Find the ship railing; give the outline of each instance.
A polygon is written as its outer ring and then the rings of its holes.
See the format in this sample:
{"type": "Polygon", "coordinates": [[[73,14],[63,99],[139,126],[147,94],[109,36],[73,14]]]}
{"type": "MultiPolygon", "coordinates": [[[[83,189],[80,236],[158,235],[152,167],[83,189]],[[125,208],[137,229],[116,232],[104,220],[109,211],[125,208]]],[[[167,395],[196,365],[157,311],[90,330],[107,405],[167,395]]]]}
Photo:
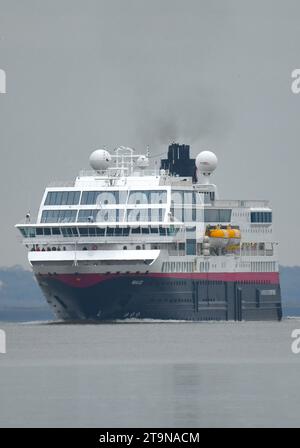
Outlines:
{"type": "Polygon", "coordinates": [[[249,257],[258,256],[273,256],[274,254],[274,250],[270,249],[262,250],[257,250],[253,249],[255,250],[242,250],[240,251],[240,255],[246,257],[251,256],[249,257]]]}
{"type": "MultiPolygon", "coordinates": [[[[20,220],[16,227],[20,227],[24,225],[27,228],[62,228],[60,229],[70,228],[75,229],[75,233],[79,233],[79,229],[85,228],[92,229],[96,228],[100,230],[105,230],[112,229],[110,236],[119,236],[119,230],[129,231],[130,234],[139,234],[146,235],[150,234],[166,236],[164,235],[175,235],[185,232],[185,226],[180,223],[171,222],[167,223],[163,222],[155,222],[151,223],[141,222],[106,222],[108,223],[100,222],[69,222],[65,221],[53,222],[41,222],[35,217],[29,216],[31,217],[26,217],[20,220]]],[[[125,236],[129,236],[127,232],[125,236]]]]}
{"type": "Polygon", "coordinates": [[[38,221],[37,216],[30,216],[30,218],[26,218],[20,219],[17,225],[18,226],[22,225],[35,226],[39,224],[38,221]]]}
{"type": "Polygon", "coordinates": [[[186,254],[186,252],[182,250],[168,250],[168,255],[171,256],[185,256],[186,254]]]}
{"type": "Polygon", "coordinates": [[[149,176],[157,176],[159,173],[159,171],[155,169],[141,170],[130,172],[127,173],[127,167],[112,167],[107,170],[103,171],[87,170],[81,170],[79,173],[79,178],[86,177],[100,178],[109,179],[118,179],[123,177],[136,176],[140,177],[149,176]]]}
{"type": "Polygon", "coordinates": [[[187,177],[186,179],[184,178],[179,178],[175,176],[165,176],[160,178],[160,186],[170,185],[171,182],[172,187],[177,186],[183,186],[183,184],[184,182],[184,186],[192,186],[193,184],[192,178],[187,177]]]}
{"type": "Polygon", "coordinates": [[[47,186],[49,188],[68,188],[75,187],[75,181],[50,181],[47,186]]]}
{"type": "Polygon", "coordinates": [[[225,207],[240,208],[262,207],[268,207],[270,204],[268,200],[218,200],[220,199],[216,200],[214,204],[217,205],[225,207]]]}
{"type": "Polygon", "coordinates": [[[185,232],[181,227],[165,226],[148,229],[147,233],[142,231],[146,229],[140,228],[138,233],[135,228],[126,227],[122,228],[90,226],[92,225],[81,226],[54,224],[50,226],[46,224],[40,224],[36,225],[26,220],[25,225],[21,223],[16,226],[19,227],[25,243],[34,244],[40,242],[52,244],[55,242],[61,243],[62,242],[66,243],[71,241],[75,241],[87,240],[91,242],[95,240],[99,242],[114,242],[125,241],[132,242],[145,241],[153,243],[170,242],[182,242],[185,238],[185,232]],[[156,229],[156,232],[151,231],[156,229]]]}
{"type": "Polygon", "coordinates": [[[119,243],[124,244],[138,244],[142,242],[145,243],[157,244],[168,243],[179,243],[184,242],[184,240],[172,235],[144,235],[139,234],[126,236],[122,235],[118,236],[96,235],[76,236],[50,235],[32,235],[25,237],[21,234],[17,237],[26,244],[30,244],[53,245],[57,244],[61,245],[86,243],[91,244],[102,244],[104,243],[115,244],[119,243]]]}

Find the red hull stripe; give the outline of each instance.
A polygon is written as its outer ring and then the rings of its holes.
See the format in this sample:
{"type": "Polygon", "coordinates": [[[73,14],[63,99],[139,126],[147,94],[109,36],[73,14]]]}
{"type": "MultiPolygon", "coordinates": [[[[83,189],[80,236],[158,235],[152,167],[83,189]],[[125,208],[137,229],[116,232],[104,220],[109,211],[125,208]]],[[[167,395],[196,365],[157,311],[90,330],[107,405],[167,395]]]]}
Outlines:
{"type": "Polygon", "coordinates": [[[250,272],[239,272],[237,273],[152,273],[144,274],[142,273],[120,274],[53,274],[51,277],[60,281],[73,287],[84,288],[93,286],[101,282],[124,277],[169,278],[191,280],[207,280],[211,281],[234,282],[268,283],[273,284],[279,284],[279,272],[273,272],[264,273],[250,272]]]}

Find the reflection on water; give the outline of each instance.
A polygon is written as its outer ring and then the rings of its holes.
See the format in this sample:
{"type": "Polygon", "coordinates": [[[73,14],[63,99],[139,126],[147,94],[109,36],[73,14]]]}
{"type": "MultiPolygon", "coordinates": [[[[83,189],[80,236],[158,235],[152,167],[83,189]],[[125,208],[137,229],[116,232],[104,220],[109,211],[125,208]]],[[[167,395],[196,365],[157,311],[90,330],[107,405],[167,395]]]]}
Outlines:
{"type": "Polygon", "coordinates": [[[98,325],[78,326],[14,325],[0,325],[7,333],[8,354],[0,357],[0,426],[40,426],[157,427],[237,426],[298,426],[298,416],[300,409],[300,395],[298,384],[300,356],[292,355],[290,348],[292,331],[300,322],[286,321],[281,323],[199,324],[98,325]]]}
{"type": "Polygon", "coordinates": [[[201,371],[199,364],[192,363],[188,364],[174,364],[172,367],[172,381],[174,401],[173,406],[173,418],[177,426],[199,426],[199,417],[201,414],[201,398],[203,395],[202,389],[203,385],[201,371]]]}

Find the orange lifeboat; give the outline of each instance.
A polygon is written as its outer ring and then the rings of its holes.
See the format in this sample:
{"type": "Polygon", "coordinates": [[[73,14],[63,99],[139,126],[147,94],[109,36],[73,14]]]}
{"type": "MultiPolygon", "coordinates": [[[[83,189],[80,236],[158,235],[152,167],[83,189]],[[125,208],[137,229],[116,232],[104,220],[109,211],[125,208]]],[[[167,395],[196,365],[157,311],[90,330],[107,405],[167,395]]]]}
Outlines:
{"type": "Polygon", "coordinates": [[[217,226],[215,227],[208,227],[206,231],[206,235],[210,238],[210,245],[213,247],[220,248],[225,247],[228,243],[228,233],[227,229],[224,229],[220,227],[222,226],[217,226]]]}
{"type": "Polygon", "coordinates": [[[240,245],[241,238],[241,234],[240,229],[236,228],[233,228],[229,225],[227,228],[229,242],[228,243],[228,250],[236,250],[240,245]]]}

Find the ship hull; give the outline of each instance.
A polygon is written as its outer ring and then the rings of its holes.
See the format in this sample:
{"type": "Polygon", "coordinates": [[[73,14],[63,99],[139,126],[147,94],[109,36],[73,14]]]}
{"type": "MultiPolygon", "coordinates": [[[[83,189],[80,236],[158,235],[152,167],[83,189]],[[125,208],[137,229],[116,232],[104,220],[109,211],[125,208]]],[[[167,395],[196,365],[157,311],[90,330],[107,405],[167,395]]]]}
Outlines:
{"type": "Polygon", "coordinates": [[[119,320],[131,318],[169,320],[208,321],[228,320],[235,321],[249,320],[254,321],[281,320],[282,316],[280,287],[278,273],[214,274],[185,274],[181,273],[163,274],[147,274],[78,274],[36,275],[37,279],[49,304],[59,319],[73,321],[104,321],[119,320]]]}

